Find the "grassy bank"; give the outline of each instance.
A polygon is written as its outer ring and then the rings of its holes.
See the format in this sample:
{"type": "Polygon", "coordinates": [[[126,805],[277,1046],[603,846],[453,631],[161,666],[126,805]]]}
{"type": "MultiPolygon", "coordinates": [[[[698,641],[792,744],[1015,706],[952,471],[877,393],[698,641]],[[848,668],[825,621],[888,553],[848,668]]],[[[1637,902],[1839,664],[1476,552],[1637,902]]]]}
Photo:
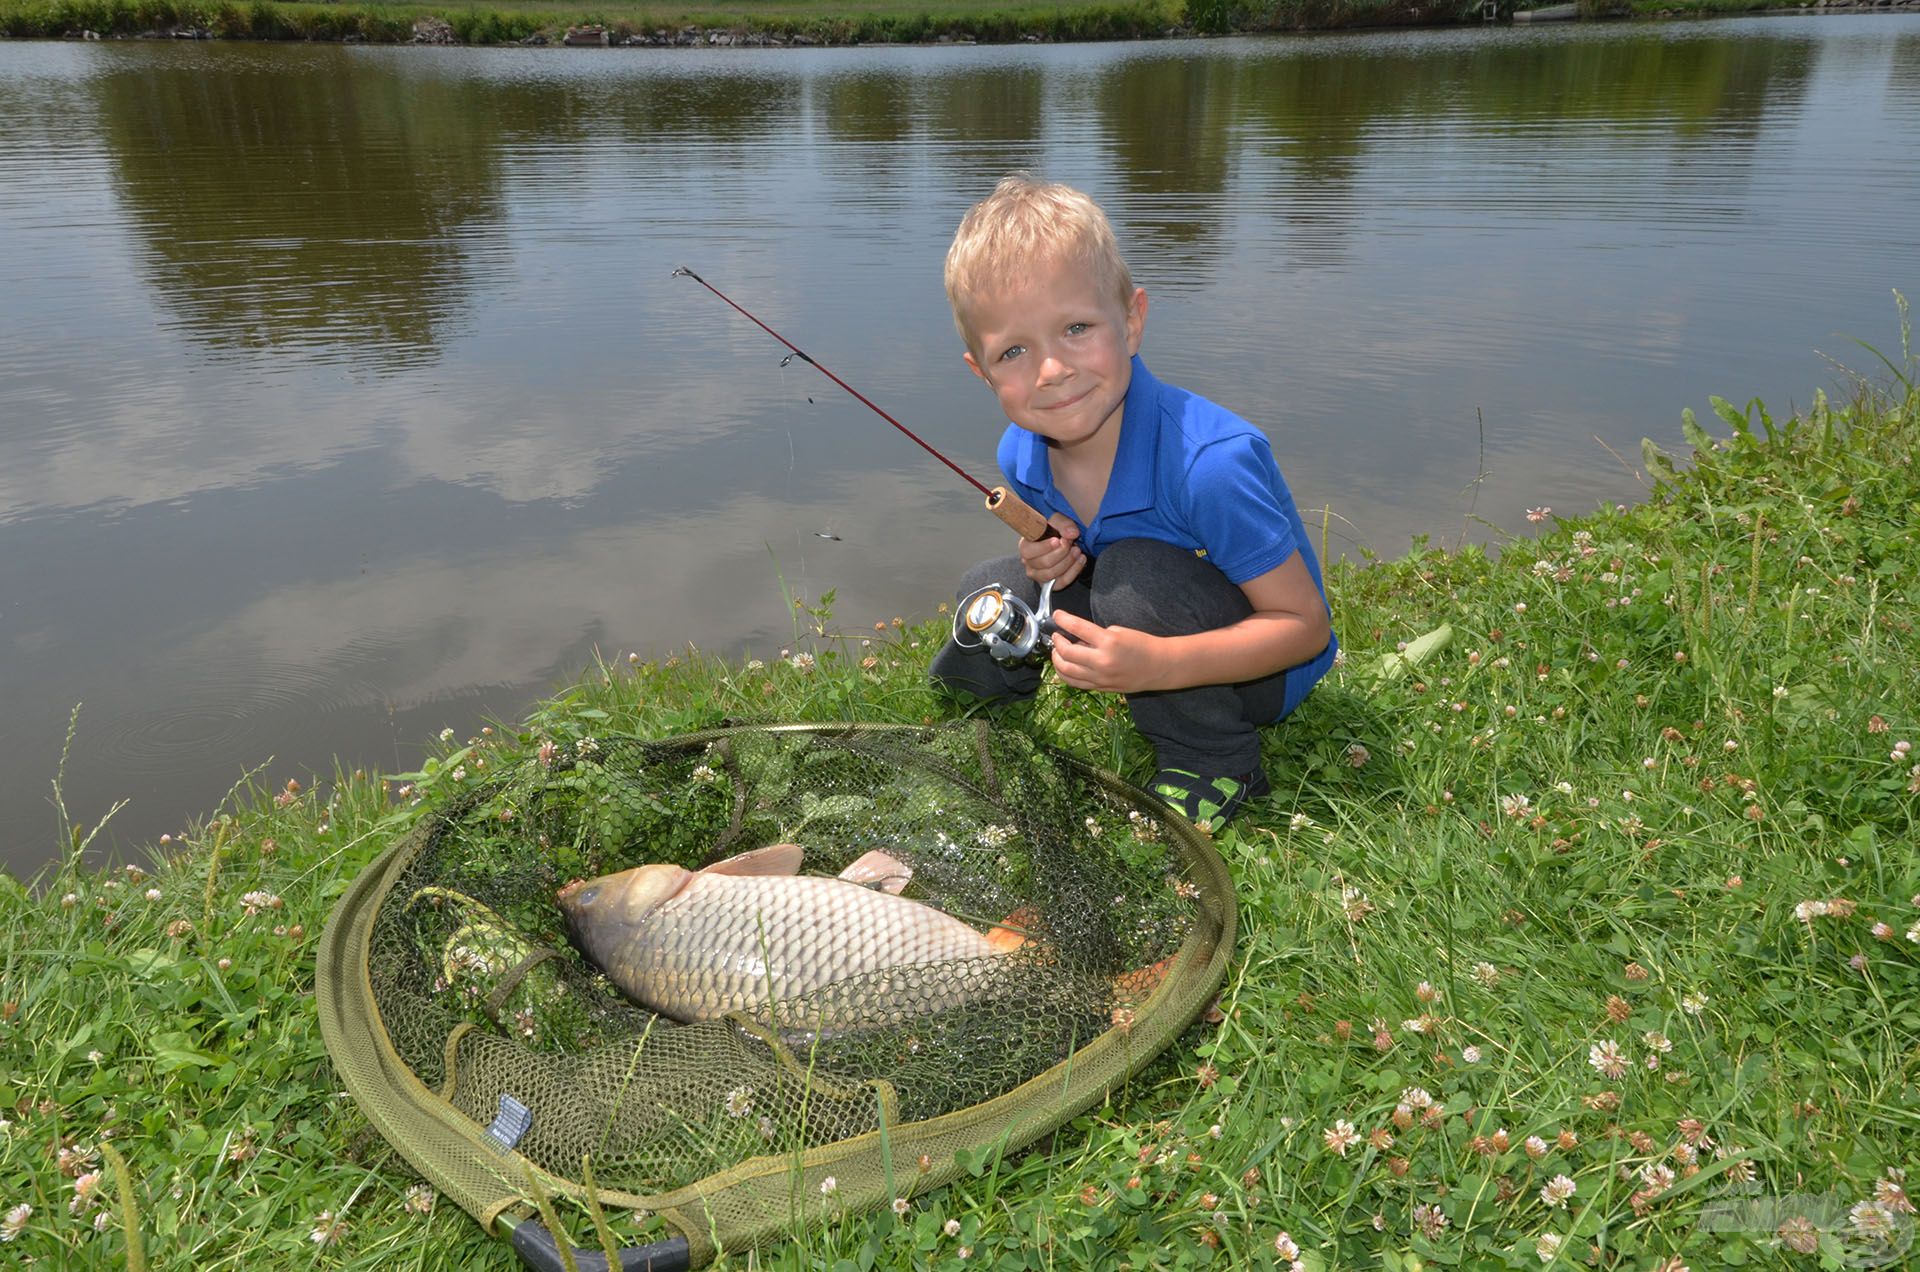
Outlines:
{"type": "Polygon", "coordinates": [[[912,6],[872,0],[827,4],[780,0],[744,5],[533,0],[504,4],[450,0],[440,3],[308,3],[273,0],[0,0],[0,31],[19,37],[59,36],[88,31],[109,35],[188,33],[214,38],[494,44],[560,40],[570,27],[603,26],[613,42],[639,39],[703,43],[720,36],[755,42],[834,44],[931,41],[948,38],[1012,41],[1028,36],[1064,40],[1132,39],[1162,35],[1179,20],[1179,0],[1068,0],[1061,4],[1006,0],[983,6],[947,0],[912,6]]]}
{"type": "MultiPolygon", "coordinates": [[[[1903,1175],[1920,1140],[1920,865],[1913,848],[1920,801],[1920,648],[1913,595],[1920,566],[1920,396],[1906,358],[1892,387],[1774,421],[1758,403],[1687,430],[1689,462],[1646,457],[1657,481],[1643,505],[1569,517],[1539,511],[1538,539],[1338,566],[1329,575],[1346,661],[1267,745],[1276,791],[1219,839],[1238,884],[1243,938],[1217,1013],[1196,1026],[1121,1099],[1074,1122],[1051,1146],[889,1211],[806,1232],[755,1265],[798,1268],[1284,1266],[1295,1245],[1308,1268],[1516,1267],[1831,1266],[1912,1235],[1903,1175]],[[1453,639],[1414,669],[1380,670],[1399,645],[1448,625],[1453,639]]],[[[88,829],[73,826],[69,861],[31,889],[0,879],[0,1228],[7,1255],[49,1266],[509,1268],[513,1258],[407,1172],[336,1087],[310,1005],[313,943],[330,908],[365,861],[439,800],[548,741],[676,731],[730,717],[920,721],[952,713],[922,682],[940,622],[851,624],[802,599],[790,657],[762,662],[614,658],[523,721],[457,739],[420,775],[268,773],[137,871],[79,868],[88,829]]],[[[1105,702],[1052,683],[1018,726],[1137,779],[1149,758],[1105,702]]]]}
{"type": "MultiPolygon", "coordinates": [[[[559,43],[573,27],[603,28],[611,44],[696,45],[719,43],[754,45],[1122,40],[1184,35],[1453,24],[1484,21],[1484,5],[1476,0],[1054,0],[938,0],[906,5],[896,0],[514,0],[425,0],[419,3],[381,3],[376,0],[310,3],[305,0],[0,0],[0,34],[18,38],[201,38],[467,44],[559,43]]],[[[1659,16],[1800,7],[1797,0],[1582,0],[1582,16],[1659,16]]],[[[1498,0],[1499,15],[1541,6],[1530,0],[1498,0]]]]}

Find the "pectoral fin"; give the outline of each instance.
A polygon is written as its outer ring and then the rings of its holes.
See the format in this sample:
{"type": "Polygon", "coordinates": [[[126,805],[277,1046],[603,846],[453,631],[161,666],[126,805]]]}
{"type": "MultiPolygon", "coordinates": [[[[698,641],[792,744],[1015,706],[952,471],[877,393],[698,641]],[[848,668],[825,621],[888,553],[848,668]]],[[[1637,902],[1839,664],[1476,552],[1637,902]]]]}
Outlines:
{"type": "Polygon", "coordinates": [[[912,878],[912,867],[880,850],[872,850],[853,862],[838,875],[840,879],[865,886],[877,888],[888,893],[898,895],[912,878]]]}
{"type": "Polygon", "coordinates": [[[805,851],[797,844],[783,843],[756,849],[721,860],[705,867],[697,873],[739,876],[778,877],[798,875],[805,851]]]}

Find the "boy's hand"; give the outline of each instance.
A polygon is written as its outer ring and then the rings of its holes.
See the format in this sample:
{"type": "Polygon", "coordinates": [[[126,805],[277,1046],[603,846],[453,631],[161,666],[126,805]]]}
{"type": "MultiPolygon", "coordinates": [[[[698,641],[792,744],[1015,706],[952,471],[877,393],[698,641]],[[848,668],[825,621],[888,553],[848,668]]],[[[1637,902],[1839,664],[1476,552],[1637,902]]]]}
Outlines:
{"type": "Polygon", "coordinates": [[[1129,694],[1153,689],[1164,665],[1162,639],[1132,628],[1106,627],[1069,612],[1055,611],[1054,620],[1058,633],[1068,638],[1053,640],[1052,664],[1063,680],[1073,687],[1093,691],[1129,694]]]}
{"type": "Polygon", "coordinates": [[[1019,552],[1027,576],[1040,585],[1052,580],[1057,587],[1064,587],[1074,581],[1084,569],[1087,559],[1085,552],[1077,543],[1080,532],[1076,523],[1064,514],[1056,513],[1047,521],[1059,534],[1039,541],[1021,540],[1019,552]]]}

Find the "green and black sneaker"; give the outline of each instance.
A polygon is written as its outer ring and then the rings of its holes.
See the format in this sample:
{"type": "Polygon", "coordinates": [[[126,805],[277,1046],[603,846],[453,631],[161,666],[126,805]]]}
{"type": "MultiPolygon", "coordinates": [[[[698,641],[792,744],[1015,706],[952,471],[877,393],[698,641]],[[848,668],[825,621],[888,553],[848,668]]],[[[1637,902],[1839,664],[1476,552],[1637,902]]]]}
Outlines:
{"type": "Polygon", "coordinates": [[[1169,768],[1160,770],[1155,776],[1150,789],[1189,821],[1210,833],[1216,833],[1227,825],[1246,801],[1267,796],[1272,788],[1263,770],[1257,769],[1251,774],[1239,778],[1223,777],[1206,778],[1186,770],[1169,768]]]}

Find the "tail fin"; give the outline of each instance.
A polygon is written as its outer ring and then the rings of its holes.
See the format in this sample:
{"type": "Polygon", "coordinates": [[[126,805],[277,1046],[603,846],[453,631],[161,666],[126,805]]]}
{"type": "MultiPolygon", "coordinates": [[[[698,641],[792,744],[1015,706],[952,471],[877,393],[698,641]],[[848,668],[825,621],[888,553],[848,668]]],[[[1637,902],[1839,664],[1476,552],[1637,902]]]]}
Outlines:
{"type": "Polygon", "coordinates": [[[997,954],[1007,954],[1019,949],[1028,943],[1040,921],[1040,914],[1033,906],[1022,906],[1009,913],[1000,923],[986,933],[985,938],[990,948],[997,954]]]}

